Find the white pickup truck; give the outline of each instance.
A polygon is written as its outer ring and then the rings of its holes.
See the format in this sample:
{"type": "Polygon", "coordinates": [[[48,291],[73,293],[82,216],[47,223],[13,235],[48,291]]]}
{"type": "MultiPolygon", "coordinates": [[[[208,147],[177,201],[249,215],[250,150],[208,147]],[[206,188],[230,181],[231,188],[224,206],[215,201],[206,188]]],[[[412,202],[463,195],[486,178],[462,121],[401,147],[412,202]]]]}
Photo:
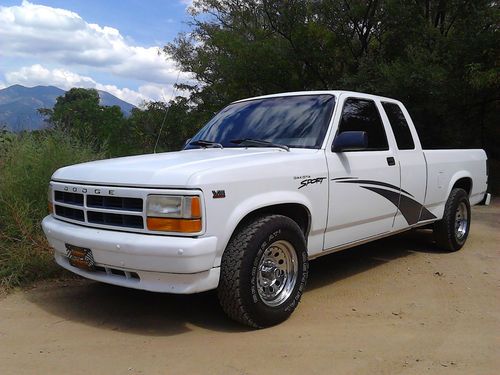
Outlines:
{"type": "Polygon", "coordinates": [[[448,252],[460,249],[467,239],[471,216],[470,205],[489,202],[487,191],[487,158],[483,150],[423,150],[411,119],[403,104],[393,99],[346,91],[317,91],[278,94],[237,101],[224,108],[189,141],[182,151],[103,160],[61,168],[53,174],[48,194],[50,213],[41,223],[59,265],[86,278],[127,287],[168,293],[194,293],[217,288],[221,306],[230,317],[251,327],[266,327],[283,321],[294,311],[303,293],[308,274],[308,260],[330,253],[417,227],[433,225],[437,244],[448,252]]]}

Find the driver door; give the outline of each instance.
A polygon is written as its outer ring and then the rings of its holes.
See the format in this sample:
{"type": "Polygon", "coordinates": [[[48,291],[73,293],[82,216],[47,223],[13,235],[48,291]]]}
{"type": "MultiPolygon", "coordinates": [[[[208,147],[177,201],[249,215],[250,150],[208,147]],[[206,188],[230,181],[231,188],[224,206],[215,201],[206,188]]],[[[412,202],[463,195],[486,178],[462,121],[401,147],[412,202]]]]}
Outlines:
{"type": "Polygon", "coordinates": [[[368,136],[368,147],[364,150],[336,152],[331,151],[332,140],[330,140],[326,154],[330,180],[328,216],[325,236],[324,249],[328,250],[343,246],[353,242],[365,240],[391,231],[399,202],[400,174],[399,164],[395,157],[393,139],[388,140],[386,126],[381,118],[379,110],[381,104],[372,97],[364,96],[341,95],[339,99],[339,108],[343,109],[336,113],[336,118],[334,123],[338,124],[337,135],[344,131],[365,131],[368,136]]]}

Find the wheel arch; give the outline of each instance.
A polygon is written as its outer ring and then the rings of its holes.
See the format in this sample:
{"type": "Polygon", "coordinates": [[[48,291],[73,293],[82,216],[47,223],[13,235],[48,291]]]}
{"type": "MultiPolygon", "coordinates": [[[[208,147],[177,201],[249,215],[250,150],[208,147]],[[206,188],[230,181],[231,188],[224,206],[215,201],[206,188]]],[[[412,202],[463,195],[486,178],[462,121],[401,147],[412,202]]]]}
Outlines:
{"type": "Polygon", "coordinates": [[[460,172],[459,172],[453,176],[450,182],[450,185],[447,192],[447,196],[446,197],[448,198],[451,192],[454,188],[461,188],[466,191],[466,192],[470,199],[470,197],[473,187],[473,182],[472,178],[470,174],[464,171],[460,172]]]}
{"type": "Polygon", "coordinates": [[[279,204],[274,204],[258,208],[246,214],[240,221],[233,231],[233,233],[249,222],[260,216],[276,214],[288,217],[297,223],[305,237],[307,240],[311,225],[311,214],[309,209],[304,205],[300,203],[281,203],[279,204]]]}
{"type": "Polygon", "coordinates": [[[226,228],[224,237],[220,240],[218,254],[215,261],[215,266],[219,265],[223,253],[232,237],[240,228],[253,219],[259,216],[270,214],[278,214],[286,216],[296,222],[301,229],[307,242],[312,223],[312,206],[308,199],[304,195],[297,193],[291,195],[286,192],[275,192],[251,197],[240,203],[231,214],[226,221],[226,228]]]}

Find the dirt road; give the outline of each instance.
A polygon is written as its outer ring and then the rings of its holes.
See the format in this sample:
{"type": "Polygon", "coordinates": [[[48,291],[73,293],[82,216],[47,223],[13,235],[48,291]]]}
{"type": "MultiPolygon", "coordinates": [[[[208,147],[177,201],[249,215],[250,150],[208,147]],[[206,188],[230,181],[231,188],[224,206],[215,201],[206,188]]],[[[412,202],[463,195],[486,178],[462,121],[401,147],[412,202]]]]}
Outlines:
{"type": "Polygon", "coordinates": [[[312,262],[308,288],[298,309],[288,321],[276,327],[258,331],[250,331],[226,319],[219,307],[214,292],[190,296],[163,295],[124,289],[83,280],[74,280],[42,283],[32,290],[16,292],[0,300],[0,374],[326,374],[500,374],[500,200],[491,207],[474,207],[472,230],[466,247],[457,253],[448,254],[437,251],[432,243],[429,231],[415,231],[325,257],[312,262]]]}

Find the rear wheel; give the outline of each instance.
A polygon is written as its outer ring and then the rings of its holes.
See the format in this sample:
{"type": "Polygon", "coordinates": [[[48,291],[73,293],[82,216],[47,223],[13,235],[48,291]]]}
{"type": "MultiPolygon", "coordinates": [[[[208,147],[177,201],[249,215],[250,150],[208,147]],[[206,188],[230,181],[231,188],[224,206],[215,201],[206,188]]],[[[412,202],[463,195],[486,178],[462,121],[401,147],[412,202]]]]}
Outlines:
{"type": "Polygon", "coordinates": [[[221,264],[221,275],[218,290],[219,299],[222,307],[228,316],[237,321],[255,328],[261,328],[277,324],[287,319],[294,310],[299,302],[306,283],[308,272],[308,264],[305,240],[301,230],[295,222],[287,217],[279,215],[268,215],[257,219],[243,227],[233,236],[224,253],[221,264]]]}
{"type": "Polygon", "coordinates": [[[443,219],[434,224],[434,234],[437,244],[443,249],[451,252],[461,249],[465,243],[469,233],[471,218],[471,214],[470,205],[467,193],[462,188],[453,188],[446,203],[443,219]]]}

